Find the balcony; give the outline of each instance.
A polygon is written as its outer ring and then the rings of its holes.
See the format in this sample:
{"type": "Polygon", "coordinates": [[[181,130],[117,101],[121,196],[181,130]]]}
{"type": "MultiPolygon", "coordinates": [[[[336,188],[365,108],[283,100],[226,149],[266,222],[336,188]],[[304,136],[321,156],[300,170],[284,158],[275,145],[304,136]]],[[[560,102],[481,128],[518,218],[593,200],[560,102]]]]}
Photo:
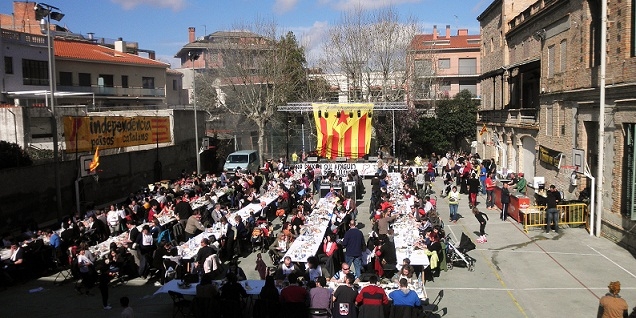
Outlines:
{"type": "Polygon", "coordinates": [[[133,87],[129,88],[96,86],[66,86],[58,85],[58,91],[92,93],[96,96],[113,97],[148,97],[165,98],[165,88],[147,88],[133,87]]]}
{"type": "Polygon", "coordinates": [[[46,36],[42,35],[37,35],[3,29],[0,32],[0,37],[5,41],[9,42],[13,42],[30,45],[30,44],[41,45],[46,45],[46,36]]]}
{"type": "Polygon", "coordinates": [[[529,108],[527,109],[515,109],[493,110],[482,110],[478,112],[478,122],[487,123],[497,123],[515,126],[538,126],[538,109],[529,108]]]}

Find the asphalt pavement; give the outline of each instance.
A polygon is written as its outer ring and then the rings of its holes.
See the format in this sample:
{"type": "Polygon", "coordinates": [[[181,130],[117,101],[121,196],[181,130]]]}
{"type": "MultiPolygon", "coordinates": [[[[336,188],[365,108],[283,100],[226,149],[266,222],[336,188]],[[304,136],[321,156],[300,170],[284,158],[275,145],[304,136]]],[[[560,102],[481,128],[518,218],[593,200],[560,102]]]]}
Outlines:
{"type": "MultiPolygon", "coordinates": [[[[485,196],[480,195],[478,207],[490,217],[486,229],[488,243],[477,244],[477,248],[467,254],[476,259],[475,270],[471,272],[460,267],[444,272],[432,282],[428,282],[426,286],[429,297],[433,298],[440,290],[444,290],[444,297],[440,304],[440,316],[448,317],[595,317],[599,299],[607,292],[608,282],[619,280],[622,285],[621,295],[632,309],[636,304],[636,262],[634,256],[624,249],[606,239],[593,237],[583,228],[562,228],[559,234],[545,234],[541,229],[532,229],[526,234],[522,226],[510,218],[506,222],[499,220],[499,211],[485,210],[485,196]]],[[[119,317],[121,310],[118,301],[121,296],[129,296],[136,317],[172,317],[172,302],[168,294],[152,295],[158,288],[153,285],[154,281],[137,278],[117,287],[110,288],[110,302],[114,308],[110,310],[103,310],[98,289],[94,287],[92,296],[80,295],[74,290],[74,283],[70,282],[57,286],[53,284],[54,276],[49,276],[0,290],[0,308],[3,317],[119,317]]],[[[463,217],[455,224],[446,222],[445,231],[458,243],[462,232],[476,240],[479,224],[469,209],[466,196],[461,197],[459,212],[463,217]]],[[[433,186],[437,200],[437,208],[444,221],[448,221],[449,209],[446,200],[438,196],[443,186],[439,178],[433,186]]],[[[362,230],[366,234],[370,229],[368,217],[368,204],[370,195],[369,190],[359,208],[358,221],[365,225],[362,230]]],[[[255,253],[239,260],[249,279],[258,279],[258,274],[254,270],[255,253]]],[[[370,189],[370,180],[365,180],[366,187],[370,189]]]]}

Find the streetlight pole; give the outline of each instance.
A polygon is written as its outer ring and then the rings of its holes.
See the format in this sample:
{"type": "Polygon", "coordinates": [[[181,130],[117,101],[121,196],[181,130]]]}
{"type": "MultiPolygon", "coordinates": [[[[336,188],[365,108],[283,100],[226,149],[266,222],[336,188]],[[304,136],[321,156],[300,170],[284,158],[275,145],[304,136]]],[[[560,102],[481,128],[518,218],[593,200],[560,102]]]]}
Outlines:
{"type": "Polygon", "coordinates": [[[36,18],[40,20],[40,24],[41,32],[46,34],[47,39],[48,61],[48,69],[49,85],[50,101],[47,100],[50,106],[54,161],[54,178],[56,195],[57,217],[59,220],[63,212],[62,203],[61,187],[59,165],[59,145],[56,112],[55,111],[55,79],[54,66],[53,41],[50,30],[50,22],[51,18],[59,22],[64,16],[64,14],[52,10],[60,10],[59,8],[43,3],[37,3],[34,8],[36,14],[36,18]]]}
{"type": "Polygon", "coordinates": [[[286,153],[285,164],[288,165],[289,161],[289,139],[290,135],[289,128],[291,120],[288,116],[287,124],[286,135],[286,153]]]}
{"type": "Polygon", "coordinates": [[[197,175],[201,175],[201,168],[199,148],[198,139],[198,126],[197,113],[196,90],[196,76],[194,66],[194,61],[199,58],[199,54],[195,52],[191,51],[188,54],[191,64],[193,76],[193,98],[194,118],[195,140],[196,165],[197,167],[197,175]]]}

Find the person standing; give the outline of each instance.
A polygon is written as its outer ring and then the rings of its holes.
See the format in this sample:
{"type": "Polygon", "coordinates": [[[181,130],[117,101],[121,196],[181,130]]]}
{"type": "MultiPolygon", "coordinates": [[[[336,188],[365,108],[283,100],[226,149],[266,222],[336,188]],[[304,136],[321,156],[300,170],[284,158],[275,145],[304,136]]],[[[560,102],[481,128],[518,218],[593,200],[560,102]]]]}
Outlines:
{"type": "Polygon", "coordinates": [[[628,306],[626,301],[620,297],[619,293],[621,286],[619,280],[614,282],[610,282],[608,287],[609,291],[607,294],[600,299],[599,304],[597,316],[599,318],[613,318],[628,317],[628,306]]]}
{"type": "Polygon", "coordinates": [[[472,208],[476,206],[477,204],[477,195],[479,192],[480,183],[479,182],[476,175],[473,173],[470,178],[467,182],[468,187],[469,199],[469,207],[472,208]]]}
{"type": "Polygon", "coordinates": [[[508,183],[503,183],[503,184],[501,192],[501,200],[502,209],[500,217],[502,221],[506,221],[507,219],[508,213],[508,209],[510,202],[510,195],[508,183]]]}
{"type": "Polygon", "coordinates": [[[109,310],[113,308],[108,304],[109,292],[108,287],[109,289],[110,277],[108,267],[109,266],[103,265],[99,269],[99,274],[98,285],[102,299],[102,303],[104,310],[109,310]]]}
{"type": "Polygon", "coordinates": [[[479,179],[481,188],[481,192],[483,195],[487,194],[486,190],[486,186],[485,181],[488,175],[487,170],[483,162],[480,164],[479,165],[479,179]]]}
{"type": "Polygon", "coordinates": [[[488,175],[485,180],[485,186],[487,198],[486,201],[486,206],[488,210],[490,210],[494,209],[495,203],[494,191],[495,187],[495,177],[494,173],[488,173],[488,175]]]}
{"type": "Polygon", "coordinates": [[[561,202],[561,195],[556,189],[555,185],[550,185],[549,190],[547,193],[547,197],[546,224],[547,224],[546,229],[546,233],[549,233],[553,223],[554,224],[554,228],[555,234],[559,232],[558,222],[560,217],[559,212],[557,208],[557,204],[561,202]]]}
{"type": "Polygon", "coordinates": [[[485,229],[488,218],[488,216],[484,213],[479,211],[478,207],[473,207],[472,211],[478,221],[480,225],[479,235],[481,236],[477,240],[478,243],[486,243],[487,239],[485,233],[485,229]]]}
{"type": "Polygon", "coordinates": [[[456,223],[458,218],[458,209],[460,197],[460,193],[458,191],[456,186],[453,186],[451,191],[448,194],[447,198],[448,198],[450,213],[450,221],[454,223],[456,223]]]}
{"type": "Polygon", "coordinates": [[[363,248],[366,248],[366,246],[363,233],[356,227],[356,220],[349,220],[349,230],[345,234],[343,239],[342,244],[345,248],[345,260],[348,265],[354,267],[354,273],[355,277],[359,278],[361,274],[361,265],[362,267],[361,257],[363,252],[363,248]]]}

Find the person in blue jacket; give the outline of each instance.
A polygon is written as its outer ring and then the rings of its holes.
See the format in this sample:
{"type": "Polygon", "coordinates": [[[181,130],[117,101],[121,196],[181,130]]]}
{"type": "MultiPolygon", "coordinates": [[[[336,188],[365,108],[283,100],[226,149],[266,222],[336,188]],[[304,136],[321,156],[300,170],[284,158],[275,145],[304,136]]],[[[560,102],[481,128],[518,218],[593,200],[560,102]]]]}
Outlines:
{"type": "Polygon", "coordinates": [[[415,291],[408,289],[408,283],[407,279],[403,278],[399,282],[400,288],[391,292],[389,295],[393,302],[393,306],[405,306],[418,307],[421,305],[421,301],[418,295],[415,291]]]}

